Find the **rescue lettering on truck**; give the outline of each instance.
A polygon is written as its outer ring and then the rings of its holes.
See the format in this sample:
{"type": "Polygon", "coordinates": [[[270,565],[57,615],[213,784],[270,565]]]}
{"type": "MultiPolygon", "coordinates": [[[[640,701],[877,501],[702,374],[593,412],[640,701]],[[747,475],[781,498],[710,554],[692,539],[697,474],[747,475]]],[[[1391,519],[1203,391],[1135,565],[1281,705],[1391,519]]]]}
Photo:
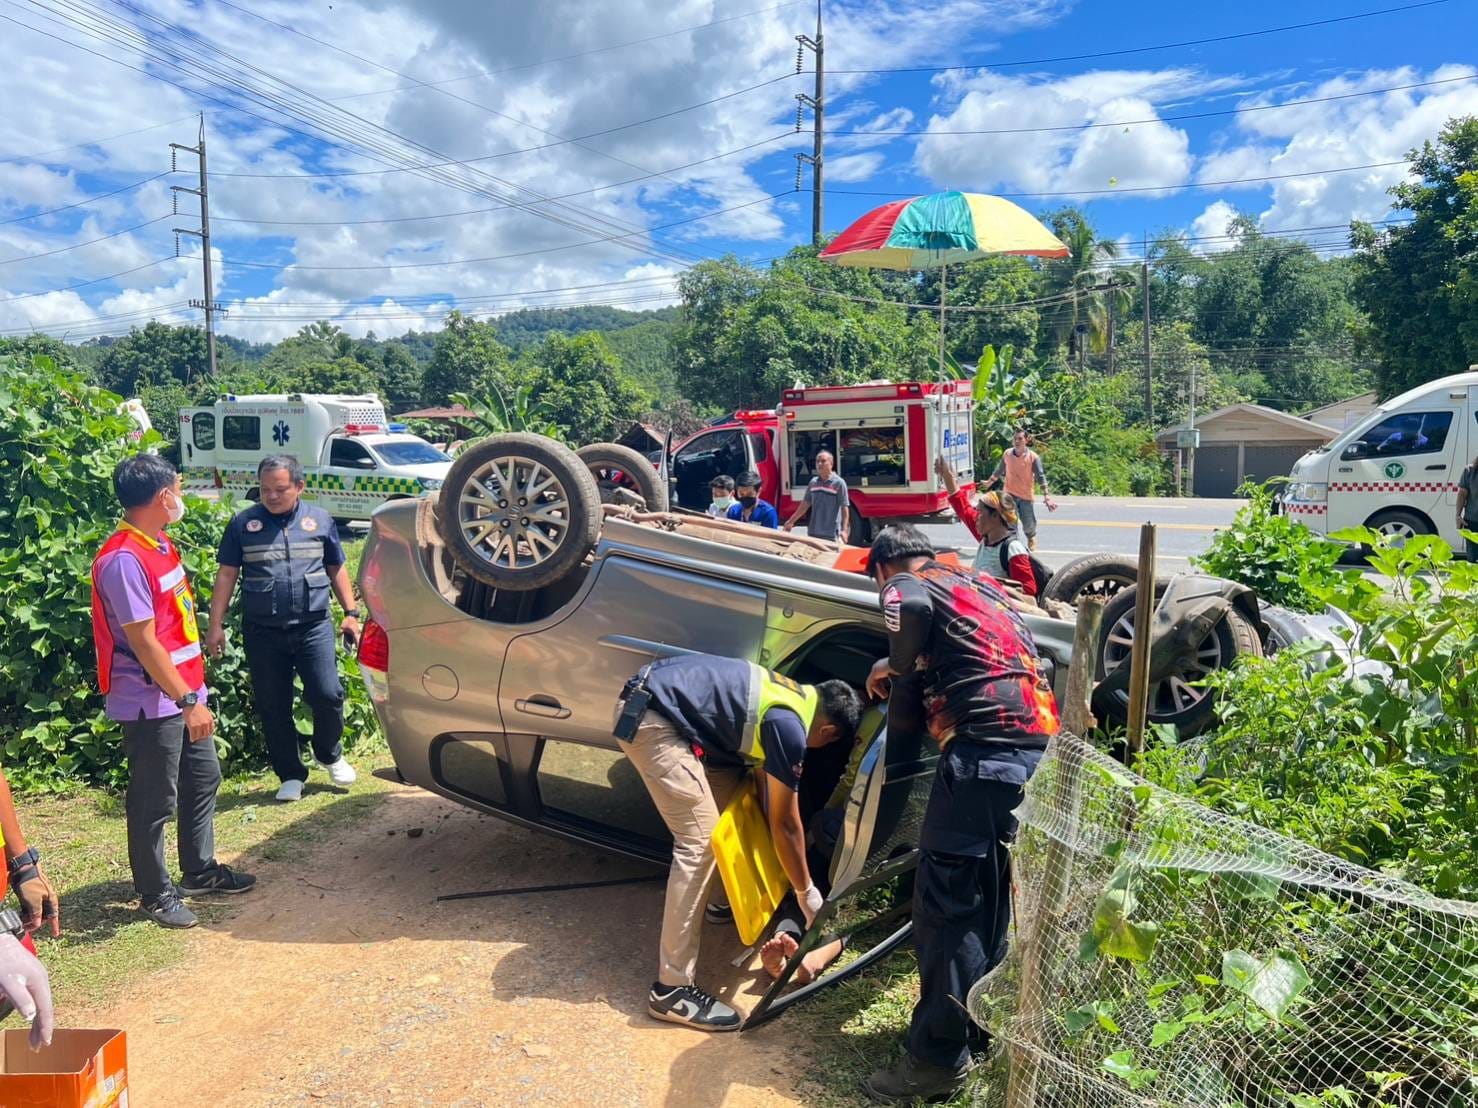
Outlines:
{"type": "Polygon", "coordinates": [[[787,389],[776,409],[743,410],[690,436],[676,447],[671,458],[674,504],[701,511],[710,502],[709,482],[718,475],[736,476],[749,469],[760,473],[762,498],[774,504],[783,519],[795,510],[814,471],[815,455],[825,449],[834,455],[837,473],[848,483],[853,515],[851,542],[864,542],[883,521],[934,516],[947,512],[947,495],[934,470],[934,458],[942,453],[954,468],[961,486],[974,482],[973,403],[968,380],[932,383],[911,382],[787,389]]]}

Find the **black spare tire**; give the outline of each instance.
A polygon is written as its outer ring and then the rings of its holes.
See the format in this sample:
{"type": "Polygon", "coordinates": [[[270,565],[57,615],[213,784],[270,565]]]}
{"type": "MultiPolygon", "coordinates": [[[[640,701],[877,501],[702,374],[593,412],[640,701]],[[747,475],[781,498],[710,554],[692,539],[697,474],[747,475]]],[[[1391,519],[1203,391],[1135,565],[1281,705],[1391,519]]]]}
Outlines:
{"type": "Polygon", "coordinates": [[[600,496],[591,472],[573,450],[551,439],[531,433],[509,433],[489,437],[463,447],[449,471],[439,495],[437,517],[439,533],[458,565],[474,578],[501,590],[530,591],[552,584],[579,566],[598,540],[601,519],[600,496]]]}
{"type": "MultiPolygon", "coordinates": [[[[1232,607],[1194,650],[1179,672],[1151,682],[1147,718],[1149,723],[1173,725],[1184,736],[1191,736],[1211,721],[1214,705],[1212,691],[1195,685],[1211,673],[1232,667],[1237,657],[1246,654],[1260,656],[1264,653],[1257,629],[1245,616],[1232,607]]],[[[1132,585],[1118,591],[1105,606],[1095,666],[1095,680],[1100,682],[1121,663],[1127,666],[1135,631],[1137,586],[1132,585]]],[[[1099,696],[1098,708],[1120,724],[1128,719],[1128,691],[1099,696]]],[[[1166,583],[1156,584],[1156,603],[1164,594],[1166,583]]]]}
{"type": "Polygon", "coordinates": [[[617,502],[615,496],[617,489],[623,489],[640,497],[645,503],[645,509],[650,512],[666,512],[669,508],[669,494],[652,462],[636,450],[614,443],[597,443],[580,448],[576,453],[589,469],[595,481],[601,504],[617,502]]]}
{"type": "Polygon", "coordinates": [[[1098,596],[1107,600],[1136,583],[1138,568],[1136,559],[1122,555],[1099,553],[1087,555],[1071,561],[1053,574],[1044,591],[1044,598],[1075,606],[1084,596],[1098,596]]]}

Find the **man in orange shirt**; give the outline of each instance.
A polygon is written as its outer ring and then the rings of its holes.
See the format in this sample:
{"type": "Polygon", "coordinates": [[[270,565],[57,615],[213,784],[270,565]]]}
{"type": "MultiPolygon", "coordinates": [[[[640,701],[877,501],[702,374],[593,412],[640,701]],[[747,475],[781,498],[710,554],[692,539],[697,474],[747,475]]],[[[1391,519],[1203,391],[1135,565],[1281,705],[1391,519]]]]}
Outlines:
{"type": "Polygon", "coordinates": [[[1041,485],[1044,501],[1050,511],[1056,511],[1056,504],[1050,494],[1040,458],[1030,447],[1031,437],[1024,429],[1017,429],[1013,436],[1013,447],[1005,452],[992,475],[984,484],[984,489],[991,489],[1004,479],[1005,490],[1013,496],[1029,550],[1036,550],[1037,519],[1034,500],[1036,483],[1041,485]]]}

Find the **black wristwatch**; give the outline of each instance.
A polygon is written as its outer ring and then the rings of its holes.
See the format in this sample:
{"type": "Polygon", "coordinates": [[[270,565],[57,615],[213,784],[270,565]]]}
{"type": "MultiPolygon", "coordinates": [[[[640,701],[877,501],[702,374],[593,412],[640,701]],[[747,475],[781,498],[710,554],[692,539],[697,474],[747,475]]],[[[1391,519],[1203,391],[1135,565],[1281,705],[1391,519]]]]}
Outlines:
{"type": "Polygon", "coordinates": [[[32,847],[8,861],[8,871],[12,876],[20,871],[38,864],[41,857],[36,847],[32,847]]]}
{"type": "Polygon", "coordinates": [[[352,610],[345,610],[344,614],[345,618],[352,618],[356,620],[362,620],[362,610],[357,607],[352,610]]]}
{"type": "Polygon", "coordinates": [[[200,701],[199,693],[195,691],[191,691],[174,701],[175,706],[183,710],[196,706],[200,701]]]}
{"type": "Polygon", "coordinates": [[[0,932],[9,933],[18,940],[22,939],[28,933],[19,913],[11,909],[0,909],[0,932]]]}

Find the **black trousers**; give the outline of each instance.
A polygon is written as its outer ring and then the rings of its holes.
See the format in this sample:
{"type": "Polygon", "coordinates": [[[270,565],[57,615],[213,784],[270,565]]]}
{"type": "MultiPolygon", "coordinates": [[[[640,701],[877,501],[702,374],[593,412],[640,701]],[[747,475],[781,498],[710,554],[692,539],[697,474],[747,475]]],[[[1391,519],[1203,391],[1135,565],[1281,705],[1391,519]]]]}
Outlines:
{"type": "Polygon", "coordinates": [[[1011,865],[1009,848],[1018,827],[1013,811],[1023,800],[1023,786],[1041,756],[1038,751],[956,740],[943,752],[921,831],[919,864],[916,872],[912,910],[913,934],[920,974],[920,998],[912,1017],[906,1046],[916,1058],[942,1067],[957,1068],[967,1063],[971,1050],[983,1047],[986,1036],[971,1020],[966,1006],[970,988],[1005,958],[1011,906],[1011,865]]]}
{"type": "Polygon", "coordinates": [[[243,639],[258,714],[263,726],[272,768],[281,781],[307,781],[308,769],[302,758],[302,739],[294,719],[294,674],[302,679],[304,700],[311,710],[313,725],[311,744],[314,756],[320,763],[331,764],[341,758],[345,694],[338,672],[334,623],[329,617],[282,628],[245,623],[243,639]]]}
{"type": "Polygon", "coordinates": [[[158,719],[139,718],[122,724],[129,779],[125,803],[129,859],[136,891],[147,901],[173,888],[164,856],[165,828],[178,807],[177,845],[183,875],[196,876],[215,866],[213,820],[221,773],[213,739],[190,742],[181,713],[158,719]]]}

